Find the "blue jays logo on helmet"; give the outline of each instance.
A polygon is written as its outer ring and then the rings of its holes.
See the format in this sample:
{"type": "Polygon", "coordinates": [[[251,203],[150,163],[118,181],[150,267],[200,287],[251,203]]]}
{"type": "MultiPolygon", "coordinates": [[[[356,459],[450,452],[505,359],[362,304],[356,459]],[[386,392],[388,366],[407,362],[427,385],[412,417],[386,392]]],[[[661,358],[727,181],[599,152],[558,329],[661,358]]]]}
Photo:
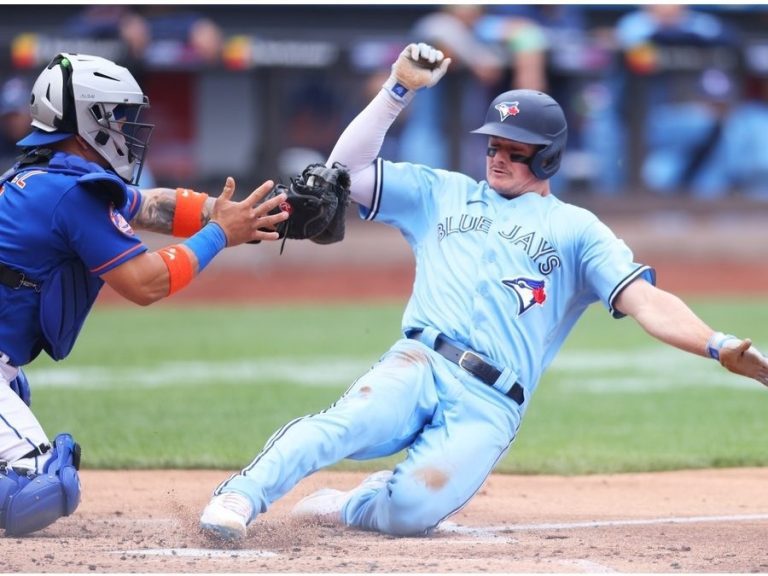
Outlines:
{"type": "Polygon", "coordinates": [[[499,112],[500,116],[500,121],[504,122],[503,121],[507,118],[511,116],[516,116],[520,112],[519,105],[519,101],[513,102],[501,102],[495,105],[495,109],[499,112]]]}
{"type": "Polygon", "coordinates": [[[542,305],[546,299],[545,284],[545,280],[539,280],[523,277],[512,279],[503,279],[502,283],[512,289],[518,299],[519,308],[517,314],[521,315],[526,311],[536,304],[542,305]]]}

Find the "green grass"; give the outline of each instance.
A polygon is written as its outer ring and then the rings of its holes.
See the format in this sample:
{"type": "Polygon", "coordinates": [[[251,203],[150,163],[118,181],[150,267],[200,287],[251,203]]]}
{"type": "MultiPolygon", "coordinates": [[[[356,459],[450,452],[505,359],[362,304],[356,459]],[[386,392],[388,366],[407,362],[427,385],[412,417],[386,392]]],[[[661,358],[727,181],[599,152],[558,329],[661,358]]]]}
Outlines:
{"type": "MultiPolygon", "coordinates": [[[[398,337],[402,303],[317,306],[180,308],[164,305],[148,308],[95,308],[71,357],[57,364],[42,356],[27,369],[33,388],[33,408],[48,434],[69,430],[83,446],[83,464],[89,468],[241,468],[253,458],[273,431],[293,418],[325,408],[398,337]]],[[[730,466],[768,466],[768,391],[755,382],[726,372],[714,362],[665,347],[644,334],[631,319],[614,320],[599,306],[591,307],[539,385],[515,444],[498,469],[507,472],[568,474],[730,466]]],[[[689,302],[696,312],[716,329],[752,337],[761,348],[768,347],[768,306],[758,301],[720,302],[697,300],[689,302]]],[[[338,467],[374,469],[383,461],[363,463],[343,462],[338,467]]]]}

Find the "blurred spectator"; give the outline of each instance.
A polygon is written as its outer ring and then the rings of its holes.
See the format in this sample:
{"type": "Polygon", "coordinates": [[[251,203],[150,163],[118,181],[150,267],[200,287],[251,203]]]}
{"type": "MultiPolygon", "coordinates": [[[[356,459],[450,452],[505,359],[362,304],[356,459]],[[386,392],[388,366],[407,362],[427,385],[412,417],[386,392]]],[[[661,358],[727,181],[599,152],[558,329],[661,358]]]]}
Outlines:
{"type": "Polygon", "coordinates": [[[524,4],[487,5],[485,13],[476,26],[479,36],[485,40],[506,45],[512,57],[511,87],[524,87],[543,90],[553,96],[562,106],[569,124],[569,135],[561,171],[551,180],[552,190],[557,194],[570,194],[585,189],[603,194],[621,193],[625,183],[622,159],[624,152],[620,145],[621,127],[616,112],[610,75],[611,58],[609,48],[596,40],[588,29],[585,6],[565,4],[530,5],[524,4]]]}
{"type": "Polygon", "coordinates": [[[509,18],[485,19],[486,6],[478,5],[448,5],[418,20],[409,34],[414,41],[429,43],[442,51],[453,60],[451,73],[445,81],[428,90],[411,104],[402,131],[400,157],[436,167],[456,169],[480,177],[485,169],[482,150],[486,144],[481,139],[467,135],[483,121],[478,117],[474,102],[488,100],[495,94],[509,87],[546,88],[545,50],[546,38],[536,23],[524,18],[509,18]]]}
{"type": "Polygon", "coordinates": [[[31,89],[31,83],[20,77],[11,77],[4,82],[0,88],[0,132],[2,136],[0,144],[0,173],[4,172],[13,165],[21,150],[16,146],[16,142],[27,135],[30,129],[31,117],[29,110],[29,100],[31,89]]]}
{"type": "Polygon", "coordinates": [[[139,12],[145,19],[149,28],[154,47],[170,52],[168,56],[177,59],[210,65],[218,63],[221,59],[223,43],[223,35],[219,26],[204,14],[172,5],[156,5],[148,4],[139,6],[139,12]],[[181,51],[177,50],[175,46],[167,45],[168,42],[180,43],[181,51]]]}
{"type": "Polygon", "coordinates": [[[699,97],[684,102],[661,106],[648,115],[647,130],[648,151],[643,162],[642,175],[644,183],[654,192],[667,194],[688,191],[697,198],[715,198],[727,194],[731,185],[725,139],[730,116],[736,104],[737,95],[733,80],[721,70],[709,69],[701,73],[698,84],[699,97]]]}
{"type": "Polygon", "coordinates": [[[723,70],[712,69],[702,70],[712,58],[712,50],[728,51],[735,57],[738,48],[737,35],[717,17],[685,5],[647,5],[625,15],[617,22],[616,39],[623,52],[626,75],[622,98],[625,111],[641,109],[647,110],[645,122],[641,123],[643,148],[640,171],[642,182],[654,192],[668,194],[687,190],[698,198],[716,198],[728,193],[730,185],[725,157],[725,134],[730,115],[738,98],[733,78],[723,70]],[[700,64],[699,70],[674,65],[674,48],[688,48],[700,64]]]}
{"type": "Polygon", "coordinates": [[[119,39],[125,44],[131,65],[140,64],[148,57],[161,62],[182,64],[191,63],[214,64],[220,60],[223,43],[222,33],[218,25],[203,14],[171,5],[138,5],[134,6],[114,5],[90,5],[64,24],[64,32],[78,37],[96,39],[119,39]]]}
{"type": "Polygon", "coordinates": [[[729,116],[724,133],[724,140],[726,144],[726,158],[732,183],[747,197],[764,200],[768,200],[768,77],[758,75],[748,77],[748,83],[739,105],[734,108],[729,116]]]}
{"type": "Polygon", "coordinates": [[[126,47],[129,60],[134,61],[142,60],[151,38],[149,27],[145,19],[130,7],[118,5],[91,5],[86,7],[79,13],[64,24],[64,31],[79,38],[103,39],[117,39],[122,40],[126,47]]]}
{"type": "Polygon", "coordinates": [[[493,43],[482,41],[477,34],[475,26],[483,16],[485,8],[479,5],[449,5],[418,20],[410,34],[415,40],[428,43],[436,47],[453,60],[452,66],[454,70],[466,70],[482,83],[492,85],[500,80],[507,61],[501,52],[493,47],[493,43]]]}
{"type": "Polygon", "coordinates": [[[502,78],[505,62],[500,53],[478,39],[474,31],[474,24],[483,12],[483,6],[465,6],[454,5],[445,7],[418,20],[409,34],[414,41],[429,43],[442,51],[453,60],[451,73],[446,80],[424,92],[409,105],[400,137],[400,158],[409,158],[418,163],[443,168],[461,169],[471,174],[478,174],[482,167],[474,159],[478,156],[464,149],[474,138],[466,135],[477,121],[470,114],[476,114],[476,110],[466,108],[469,102],[488,100],[488,95],[502,78]]]}
{"type": "Polygon", "coordinates": [[[485,41],[498,43],[505,47],[511,56],[511,88],[525,88],[541,90],[551,94],[558,89],[553,90],[551,70],[548,69],[548,51],[569,45],[582,39],[586,29],[583,6],[561,4],[549,5],[499,4],[486,6],[484,15],[477,21],[476,28],[478,36],[485,41]]]}
{"type": "Polygon", "coordinates": [[[343,127],[339,113],[340,107],[336,96],[321,78],[309,78],[298,82],[297,86],[285,101],[285,106],[282,111],[284,129],[282,133],[283,138],[277,160],[279,176],[286,179],[302,172],[307,165],[314,163],[324,163],[329,156],[343,127]]]}

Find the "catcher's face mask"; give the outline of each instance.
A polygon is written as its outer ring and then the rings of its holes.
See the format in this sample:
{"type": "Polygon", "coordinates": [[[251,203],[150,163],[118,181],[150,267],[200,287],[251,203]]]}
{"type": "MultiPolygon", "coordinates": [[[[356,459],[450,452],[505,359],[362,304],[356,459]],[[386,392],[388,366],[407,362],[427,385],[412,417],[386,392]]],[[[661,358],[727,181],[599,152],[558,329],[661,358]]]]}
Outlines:
{"type": "Polygon", "coordinates": [[[113,171],[125,181],[136,184],[140,176],[153,126],[139,122],[139,112],[150,105],[148,99],[127,69],[101,57],[82,54],[61,53],[54,58],[38,77],[32,89],[30,110],[34,132],[19,142],[19,146],[36,146],[62,140],[77,133],[105,159],[113,171]]]}

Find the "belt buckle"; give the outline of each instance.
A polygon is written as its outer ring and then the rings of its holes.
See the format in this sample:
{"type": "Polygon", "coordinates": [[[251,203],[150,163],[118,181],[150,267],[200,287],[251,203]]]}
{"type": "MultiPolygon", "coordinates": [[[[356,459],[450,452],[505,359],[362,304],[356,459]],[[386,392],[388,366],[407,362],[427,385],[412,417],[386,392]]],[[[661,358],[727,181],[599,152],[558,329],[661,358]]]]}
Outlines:
{"type": "Polygon", "coordinates": [[[477,361],[482,363],[483,361],[481,357],[477,354],[471,350],[465,350],[460,357],[458,363],[459,367],[460,367],[469,373],[474,375],[475,373],[471,368],[464,365],[468,358],[473,357],[477,361]]]}
{"type": "Polygon", "coordinates": [[[23,272],[19,272],[19,278],[18,282],[13,288],[15,291],[23,287],[26,288],[33,288],[36,292],[40,291],[39,285],[33,281],[27,280],[25,275],[23,272]]]}

